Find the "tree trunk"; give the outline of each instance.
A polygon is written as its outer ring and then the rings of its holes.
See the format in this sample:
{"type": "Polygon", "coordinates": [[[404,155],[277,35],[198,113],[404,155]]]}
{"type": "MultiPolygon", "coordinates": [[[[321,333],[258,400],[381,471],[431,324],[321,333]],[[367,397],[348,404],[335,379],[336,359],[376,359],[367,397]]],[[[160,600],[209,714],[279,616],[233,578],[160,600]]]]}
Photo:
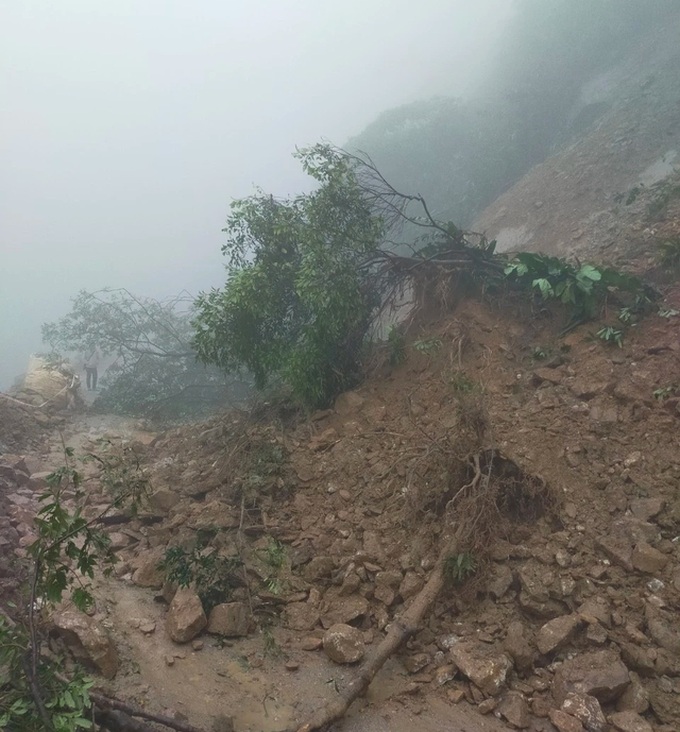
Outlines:
{"type": "Polygon", "coordinates": [[[364,693],[377,673],[392,654],[412,635],[419,629],[422,619],[434,603],[444,584],[444,566],[447,557],[456,552],[456,539],[448,542],[441,552],[426,584],[402,615],[398,617],[389,625],[387,634],[380,643],[359,667],[357,675],[339,694],[316,712],[310,720],[298,728],[297,732],[309,732],[323,729],[343,716],[355,700],[364,693]]]}

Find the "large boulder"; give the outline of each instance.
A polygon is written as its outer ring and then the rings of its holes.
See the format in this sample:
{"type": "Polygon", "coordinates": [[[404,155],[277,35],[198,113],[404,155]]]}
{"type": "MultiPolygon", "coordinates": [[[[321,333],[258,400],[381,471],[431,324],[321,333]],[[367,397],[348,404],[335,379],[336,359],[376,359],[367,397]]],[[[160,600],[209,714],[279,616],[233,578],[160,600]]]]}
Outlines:
{"type": "Polygon", "coordinates": [[[358,662],[364,656],[365,650],[364,642],[362,633],[357,629],[351,626],[343,624],[337,624],[330,627],[325,633],[323,637],[323,647],[324,651],[329,658],[339,664],[349,664],[358,662]]]}
{"type": "Polygon", "coordinates": [[[603,650],[579,655],[563,663],[557,670],[554,677],[552,692],[557,702],[561,705],[571,692],[593,696],[601,702],[605,703],[615,701],[625,690],[630,683],[629,671],[614,650],[603,650]]]}
{"type": "Polygon", "coordinates": [[[64,610],[53,613],[52,624],[58,635],[63,638],[66,644],[77,659],[89,666],[94,667],[107,679],[112,679],[118,670],[119,662],[117,651],[111,639],[105,629],[92,618],[77,610],[64,610]]]}
{"type": "Polygon", "coordinates": [[[493,646],[474,641],[462,641],[452,645],[450,652],[451,659],[461,672],[465,676],[487,695],[494,696],[498,695],[505,685],[506,677],[512,667],[512,662],[506,654],[493,646]]]}
{"type": "Polygon", "coordinates": [[[172,640],[178,643],[186,643],[197,637],[207,625],[207,619],[200,599],[194,591],[188,588],[179,588],[176,593],[170,605],[166,619],[166,631],[172,640]]]}
{"type": "Polygon", "coordinates": [[[242,602],[232,602],[228,603],[222,603],[214,607],[211,611],[208,619],[207,632],[227,637],[242,637],[248,635],[249,627],[249,615],[247,606],[242,602]]]}

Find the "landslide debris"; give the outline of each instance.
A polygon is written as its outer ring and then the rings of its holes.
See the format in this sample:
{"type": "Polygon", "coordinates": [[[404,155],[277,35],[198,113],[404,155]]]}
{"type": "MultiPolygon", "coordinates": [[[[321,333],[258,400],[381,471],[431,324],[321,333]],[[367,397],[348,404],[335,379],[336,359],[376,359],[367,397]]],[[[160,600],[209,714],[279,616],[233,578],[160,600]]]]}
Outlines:
{"type": "MultiPolygon", "coordinates": [[[[372,646],[424,584],[436,560],[445,517],[452,508],[471,509],[460,489],[480,475],[494,475],[498,489],[468,536],[469,558],[452,557],[450,581],[421,629],[398,653],[402,667],[420,693],[441,695],[451,703],[464,701],[517,727],[539,729],[597,728],[603,720],[669,732],[679,726],[680,504],[679,397],[654,395],[680,374],[680,319],[651,315],[629,331],[621,349],[594,340],[588,325],[557,339],[549,316],[465,299],[452,317],[422,325],[439,346],[425,351],[407,347],[406,362],[338,399],[334,408],[286,423],[274,414],[259,420],[233,413],[159,434],[148,446],[137,444],[154,487],[149,506],[136,517],[122,515],[114,530],[121,560],[119,581],[157,588],[171,618],[177,603],[158,568],[169,547],[230,563],[230,579],[202,616],[193,592],[191,641],[220,606],[232,637],[259,631],[286,652],[319,653],[331,629],[348,626],[359,631],[351,644],[372,646]],[[491,446],[467,458],[481,419],[491,438],[491,446]]],[[[666,293],[670,305],[680,300],[678,289],[666,293]]]]}

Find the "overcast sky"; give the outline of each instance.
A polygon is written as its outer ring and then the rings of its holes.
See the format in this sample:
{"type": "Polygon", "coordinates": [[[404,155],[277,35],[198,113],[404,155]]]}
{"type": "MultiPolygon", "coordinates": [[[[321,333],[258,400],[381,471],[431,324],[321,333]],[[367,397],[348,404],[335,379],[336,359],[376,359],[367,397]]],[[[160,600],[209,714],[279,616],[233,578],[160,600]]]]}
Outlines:
{"type": "Polygon", "coordinates": [[[294,148],[326,139],[341,145],[386,109],[437,94],[462,95],[474,81],[477,63],[507,17],[512,0],[184,0],[16,0],[0,6],[0,388],[6,388],[24,368],[29,351],[40,349],[40,323],[67,313],[70,299],[81,289],[124,286],[140,294],[161,297],[186,289],[195,292],[224,282],[220,250],[230,199],[251,194],[254,184],[279,195],[301,191],[306,185],[291,154],[294,148]]]}

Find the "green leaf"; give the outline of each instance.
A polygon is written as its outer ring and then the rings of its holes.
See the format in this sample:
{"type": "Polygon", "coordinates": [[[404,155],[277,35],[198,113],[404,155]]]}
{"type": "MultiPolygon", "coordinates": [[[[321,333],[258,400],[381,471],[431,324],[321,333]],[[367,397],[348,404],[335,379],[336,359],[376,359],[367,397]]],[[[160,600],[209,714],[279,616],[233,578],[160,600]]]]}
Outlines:
{"type": "Polygon", "coordinates": [[[539,289],[544,299],[549,299],[554,296],[554,291],[552,286],[548,279],[544,278],[533,279],[532,287],[539,289]]]}

